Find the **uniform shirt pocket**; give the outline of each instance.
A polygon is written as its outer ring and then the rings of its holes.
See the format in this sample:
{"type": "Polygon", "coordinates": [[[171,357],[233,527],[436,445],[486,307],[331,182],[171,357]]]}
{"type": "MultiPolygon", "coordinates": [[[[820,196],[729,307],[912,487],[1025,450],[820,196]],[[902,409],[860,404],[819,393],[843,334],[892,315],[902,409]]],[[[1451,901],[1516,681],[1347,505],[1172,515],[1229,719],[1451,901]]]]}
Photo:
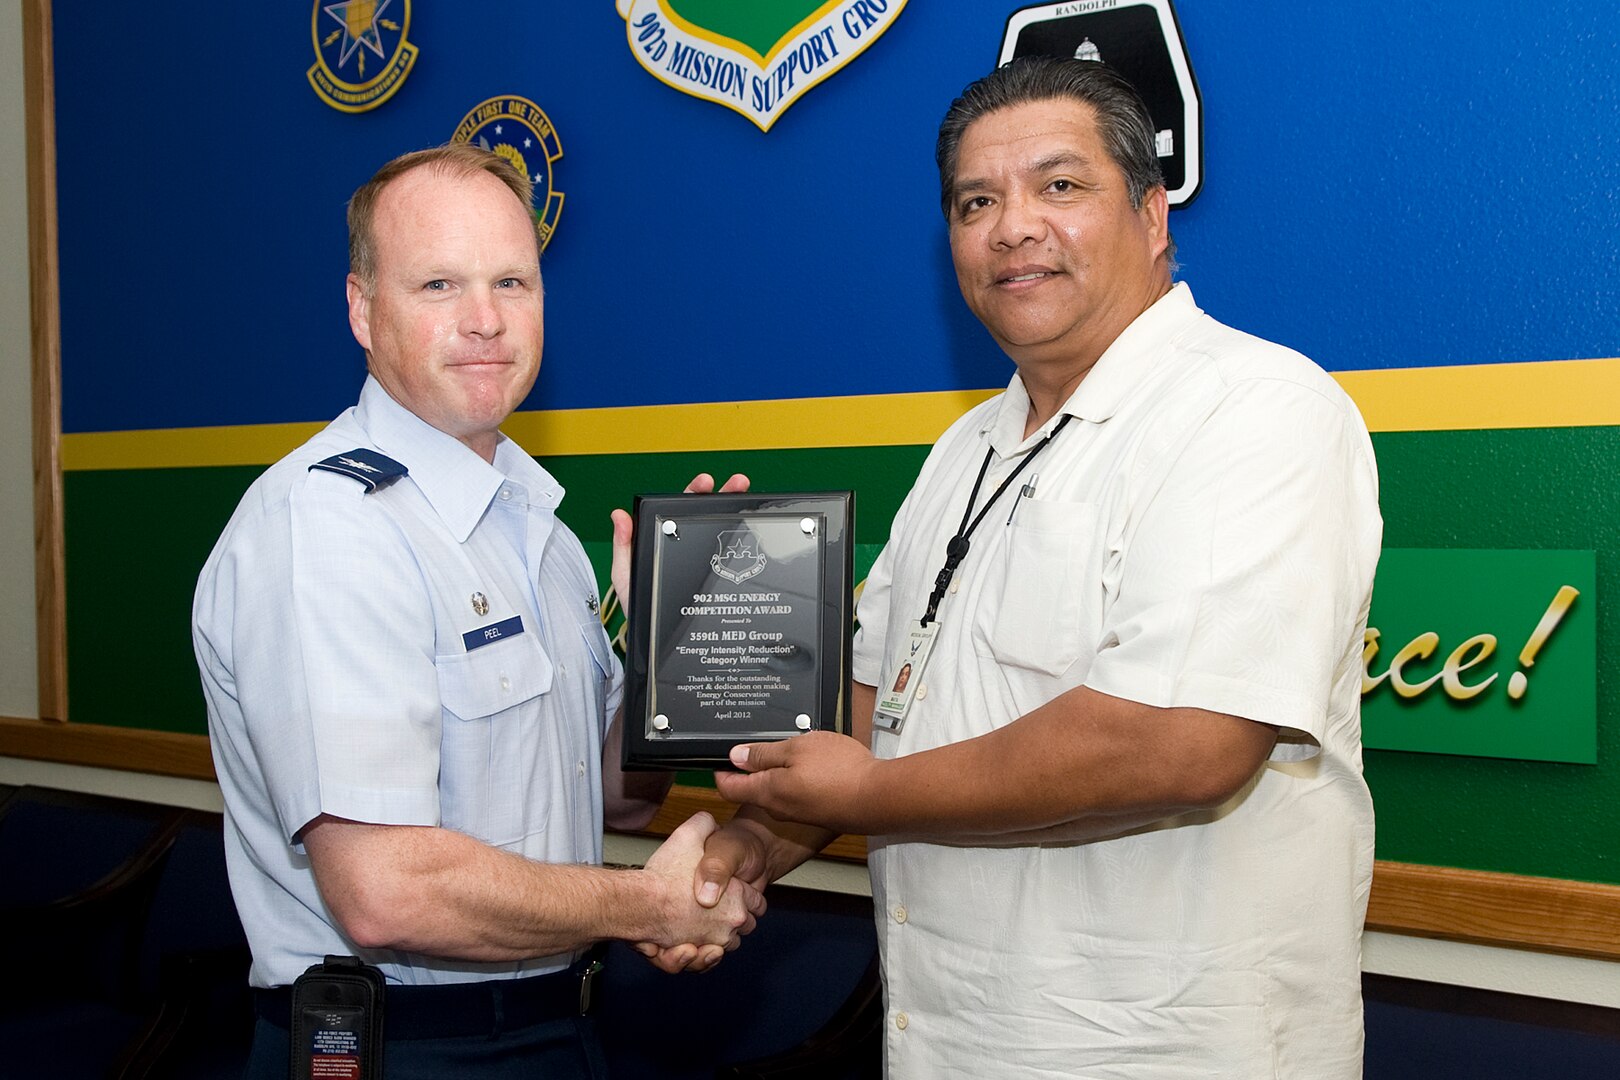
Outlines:
{"type": "Polygon", "coordinates": [[[512,846],[546,826],[551,804],[534,788],[554,733],[543,731],[541,696],[551,690],[554,666],[532,631],[468,652],[437,657],[436,664],[444,716],[440,750],[440,823],[497,846],[512,846]]]}
{"type": "Polygon", "coordinates": [[[552,664],[539,646],[538,637],[531,631],[468,652],[437,657],[436,665],[442,704],[456,719],[471,720],[493,715],[530,699],[548,690],[552,680],[552,664]]]}
{"type": "Polygon", "coordinates": [[[1002,585],[986,602],[994,611],[987,648],[999,662],[1053,676],[1061,675],[1075,663],[1086,641],[1083,613],[1096,607],[1087,603],[1088,594],[1101,591],[1101,567],[1095,560],[1099,513],[1096,504],[1027,499],[1020,501],[1006,537],[1002,585]]]}

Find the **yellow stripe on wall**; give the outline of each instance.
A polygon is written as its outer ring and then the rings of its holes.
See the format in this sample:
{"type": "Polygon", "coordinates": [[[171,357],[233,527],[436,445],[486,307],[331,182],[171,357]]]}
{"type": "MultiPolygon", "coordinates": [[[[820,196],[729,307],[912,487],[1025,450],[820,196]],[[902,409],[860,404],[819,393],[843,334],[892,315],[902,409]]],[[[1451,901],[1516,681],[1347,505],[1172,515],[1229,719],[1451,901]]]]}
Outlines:
{"type": "MultiPolygon", "coordinates": [[[[960,414],[997,393],[1000,389],[526,412],[513,415],[503,430],[535,456],[910,445],[930,445],[960,414]]],[[[1620,425],[1620,358],[1341,372],[1334,376],[1357,403],[1372,432],[1426,431],[1620,425]]],[[[295,423],[67,434],[62,438],[62,461],[67,471],[271,464],[321,429],[323,422],[295,423]]]]}
{"type": "Polygon", "coordinates": [[[268,465],[280,459],[322,429],[326,422],[299,422],[291,423],[63,434],[61,444],[63,471],[134,469],[205,466],[268,465]]]}
{"type": "Polygon", "coordinates": [[[1343,372],[1334,376],[1356,402],[1371,432],[1473,430],[1620,425],[1620,359],[1589,359],[1343,372]]]}

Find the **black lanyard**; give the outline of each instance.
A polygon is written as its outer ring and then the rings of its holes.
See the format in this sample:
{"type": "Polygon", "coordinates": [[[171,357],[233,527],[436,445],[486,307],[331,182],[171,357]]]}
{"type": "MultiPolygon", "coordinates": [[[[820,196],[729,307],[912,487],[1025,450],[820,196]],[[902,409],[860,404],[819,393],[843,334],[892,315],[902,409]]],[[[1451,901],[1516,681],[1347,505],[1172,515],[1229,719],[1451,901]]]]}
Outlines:
{"type": "Polygon", "coordinates": [[[969,537],[1002,493],[1006,491],[1013,481],[1063,429],[1073,417],[1066,412],[1048,435],[1029,451],[989,498],[977,516],[973,516],[973,507],[987,471],[995,452],[993,448],[988,450],[969,497],[962,522],[954,536],[948,541],[944,566],[937,576],[935,587],[919,625],[925,627],[936,618],[938,606],[945,594],[957,568],[970,549],[969,537]]]}

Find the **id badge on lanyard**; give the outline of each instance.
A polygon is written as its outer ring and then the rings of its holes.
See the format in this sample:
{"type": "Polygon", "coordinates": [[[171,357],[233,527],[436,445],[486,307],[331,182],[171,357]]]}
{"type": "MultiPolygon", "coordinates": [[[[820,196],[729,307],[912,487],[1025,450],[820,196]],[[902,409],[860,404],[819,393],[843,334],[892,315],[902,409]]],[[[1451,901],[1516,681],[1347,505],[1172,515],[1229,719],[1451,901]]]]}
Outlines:
{"type": "MultiPolygon", "coordinates": [[[[973,512],[981,486],[994,456],[994,450],[988,450],[969,495],[962,522],[947,544],[945,563],[938,575],[924,615],[909,627],[907,634],[897,649],[889,670],[894,682],[880,696],[874,715],[874,727],[898,735],[910,711],[938,633],[937,612],[956,570],[969,551],[971,536],[990,509],[1018,476],[1063,429],[1074,416],[1065,413],[1046,437],[1031,449],[989,497],[975,518],[973,512]]],[[[1034,477],[1021,492],[1025,498],[1033,495],[1034,477]]]]}
{"type": "Polygon", "coordinates": [[[890,668],[894,680],[880,696],[873,720],[876,728],[899,735],[911,707],[937,636],[939,624],[935,622],[925,625],[919,622],[910,625],[908,633],[900,644],[890,668]]]}

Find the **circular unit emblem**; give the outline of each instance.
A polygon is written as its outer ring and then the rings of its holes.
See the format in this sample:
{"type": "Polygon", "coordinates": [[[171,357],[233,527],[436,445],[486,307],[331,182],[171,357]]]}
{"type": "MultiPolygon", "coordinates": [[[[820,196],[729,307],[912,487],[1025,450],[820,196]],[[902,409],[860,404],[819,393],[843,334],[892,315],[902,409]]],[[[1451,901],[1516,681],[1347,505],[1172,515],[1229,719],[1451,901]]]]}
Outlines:
{"type": "Polygon", "coordinates": [[[513,95],[504,95],[490,98],[474,107],[457,126],[451,142],[470,143],[493,153],[507,161],[531,181],[534,191],[532,209],[541,250],[545,249],[554,234],[564,201],[564,193],[555,189],[552,166],[563,154],[558,134],[544,111],[529,99],[513,95]]]}
{"type": "Polygon", "coordinates": [[[397,91],[414,65],[419,50],[407,40],[411,17],[410,0],[340,0],[336,2],[315,1],[312,12],[312,41],[317,62],[306,73],[313,89],[330,107],[355,114],[377,108],[397,91]]]}

